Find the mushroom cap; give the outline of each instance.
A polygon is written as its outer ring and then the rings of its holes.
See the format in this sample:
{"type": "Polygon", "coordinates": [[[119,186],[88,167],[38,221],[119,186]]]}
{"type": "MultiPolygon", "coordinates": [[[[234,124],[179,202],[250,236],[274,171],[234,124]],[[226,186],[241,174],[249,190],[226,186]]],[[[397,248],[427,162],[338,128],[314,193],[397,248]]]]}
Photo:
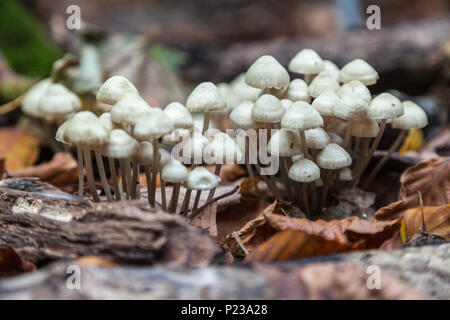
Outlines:
{"type": "Polygon", "coordinates": [[[112,121],[116,123],[123,124],[128,124],[135,125],[138,120],[152,112],[152,108],[136,93],[126,93],[113,107],[110,112],[112,121]]]}
{"type": "Polygon", "coordinates": [[[209,190],[215,188],[219,183],[221,179],[219,176],[215,175],[207,170],[206,168],[202,167],[197,167],[191,171],[188,176],[187,183],[187,188],[194,190],[209,190]]]}
{"type": "Polygon", "coordinates": [[[272,95],[268,94],[264,94],[256,100],[251,111],[253,121],[264,123],[275,123],[280,121],[283,115],[286,110],[282,105],[279,99],[272,95]]]}
{"type": "Polygon", "coordinates": [[[219,132],[213,136],[212,140],[206,146],[203,151],[203,155],[206,162],[209,163],[212,161],[216,164],[222,164],[235,163],[241,160],[243,155],[239,147],[232,138],[225,133],[219,132]]]}
{"type": "Polygon", "coordinates": [[[339,118],[346,120],[351,120],[366,117],[367,115],[368,104],[364,99],[351,95],[343,95],[338,101],[334,109],[334,115],[339,118]]]}
{"type": "Polygon", "coordinates": [[[318,128],[310,129],[305,131],[305,137],[306,143],[308,148],[315,149],[322,149],[327,145],[330,143],[330,137],[326,131],[321,127],[316,127],[318,128]]]}
{"type": "Polygon", "coordinates": [[[111,115],[109,112],[105,112],[100,115],[99,118],[100,123],[109,131],[110,131],[116,128],[118,126],[114,124],[111,119],[111,115]]]}
{"type": "Polygon", "coordinates": [[[288,99],[281,99],[280,101],[282,105],[286,110],[290,108],[290,107],[294,102],[288,99]]]}
{"type": "Polygon", "coordinates": [[[67,120],[59,126],[56,132],[55,136],[55,140],[56,140],[61,143],[65,144],[69,144],[68,141],[65,140],[64,136],[65,130],[67,126],[69,123],[70,119],[67,120]]]}
{"type": "Polygon", "coordinates": [[[255,104],[251,101],[246,100],[237,105],[231,112],[229,116],[230,120],[237,128],[246,129],[254,128],[257,126],[256,125],[252,118],[252,109],[254,105],[255,104]]]}
{"type": "Polygon", "coordinates": [[[309,103],[311,99],[309,96],[308,91],[308,86],[304,80],[300,79],[295,79],[290,82],[289,86],[285,92],[284,97],[294,102],[297,101],[304,101],[309,103]]]}
{"type": "Polygon", "coordinates": [[[317,74],[323,70],[323,60],[314,50],[310,49],[303,49],[295,55],[295,56],[290,62],[288,66],[289,71],[299,74],[307,74],[305,75],[313,74],[317,74]]]}
{"type": "Polygon", "coordinates": [[[401,116],[392,120],[391,124],[393,128],[400,129],[417,129],[425,127],[428,123],[427,115],[421,107],[411,101],[404,101],[403,104],[404,110],[404,114],[401,116]]]}
{"type": "Polygon", "coordinates": [[[40,81],[36,84],[30,89],[28,91],[25,95],[22,101],[21,105],[21,109],[23,113],[36,118],[42,118],[43,116],[38,107],[41,100],[46,94],[47,89],[51,86],[52,82],[50,79],[45,79],[40,81]]]}
{"type": "Polygon", "coordinates": [[[116,159],[122,159],[131,157],[135,154],[139,147],[139,143],[132,137],[123,130],[121,129],[114,129],[110,131],[109,138],[109,142],[103,146],[102,153],[104,156],[116,159]]]}
{"type": "Polygon", "coordinates": [[[288,87],[290,80],[289,75],[285,68],[273,57],[268,55],[265,55],[258,58],[249,68],[246,73],[245,78],[245,82],[249,85],[253,87],[263,89],[267,88],[284,89],[288,87]]]}
{"type": "Polygon", "coordinates": [[[314,109],[315,109],[323,116],[334,116],[334,109],[336,105],[338,102],[339,98],[334,91],[327,90],[327,91],[322,92],[319,96],[315,98],[311,105],[314,109]]]}
{"type": "Polygon", "coordinates": [[[352,124],[351,131],[351,135],[357,137],[359,137],[372,138],[377,136],[379,130],[379,126],[376,120],[369,118],[364,117],[366,118],[362,118],[354,120],[352,124]]]}
{"type": "Polygon", "coordinates": [[[344,146],[344,142],[345,142],[343,138],[337,134],[333,132],[328,132],[328,134],[330,138],[330,143],[334,143],[340,145],[340,146],[344,146]]]}
{"type": "Polygon", "coordinates": [[[170,133],[174,128],[171,119],[160,109],[154,108],[151,114],[147,114],[137,121],[133,131],[133,135],[136,139],[140,140],[157,139],[161,137],[166,134],[170,133]]]}
{"type": "Polygon", "coordinates": [[[189,172],[187,168],[180,162],[176,160],[171,160],[164,166],[161,172],[161,179],[169,182],[176,183],[180,183],[187,180],[188,178],[189,172]]]}
{"type": "Polygon", "coordinates": [[[163,148],[159,148],[158,151],[160,156],[159,159],[157,168],[162,168],[172,160],[172,157],[170,152],[163,148]]]}
{"type": "Polygon", "coordinates": [[[61,84],[54,83],[47,87],[44,95],[40,98],[38,106],[38,111],[42,113],[44,116],[52,118],[61,118],[68,114],[79,111],[82,108],[81,101],[78,96],[73,93],[61,84]]]}
{"type": "Polygon", "coordinates": [[[331,74],[326,71],[322,71],[315,77],[309,85],[308,90],[309,95],[314,98],[319,96],[322,93],[326,91],[331,91],[336,92],[338,91],[340,87],[338,82],[336,78],[334,78],[331,74]]]}
{"type": "Polygon", "coordinates": [[[334,133],[342,137],[344,137],[346,133],[348,124],[347,122],[341,119],[334,117],[332,117],[328,119],[326,131],[330,133],[334,133]]]}
{"type": "Polygon", "coordinates": [[[353,80],[357,80],[361,81],[364,85],[372,85],[376,83],[379,77],[375,69],[365,61],[361,59],[355,59],[348,63],[340,70],[339,79],[341,82],[345,83],[349,82],[353,80]]]}
{"type": "Polygon", "coordinates": [[[323,126],[323,120],[319,112],[306,102],[302,101],[297,101],[291,105],[284,115],[281,120],[281,127],[285,129],[292,130],[299,130],[303,131],[311,129],[318,127],[323,126]]]}
{"type": "Polygon", "coordinates": [[[368,117],[375,119],[393,119],[399,117],[403,115],[404,111],[403,105],[399,99],[389,93],[382,93],[375,97],[372,101],[368,109],[368,117]]]}
{"type": "Polygon", "coordinates": [[[191,129],[177,128],[171,132],[162,136],[162,142],[163,144],[172,145],[176,145],[182,141],[183,139],[187,138],[191,135],[192,131],[191,129]]]}
{"type": "Polygon", "coordinates": [[[138,146],[134,154],[133,155],[133,161],[140,164],[145,165],[151,165],[153,162],[153,145],[151,142],[147,141],[141,141],[143,142],[138,142],[138,146]]]}
{"type": "Polygon", "coordinates": [[[342,181],[352,181],[353,179],[352,170],[348,167],[341,169],[339,173],[339,180],[342,181]]]}
{"type": "Polygon", "coordinates": [[[112,108],[115,105],[112,105],[104,103],[97,101],[96,104],[97,109],[102,112],[110,112],[112,108]]]}
{"type": "Polygon", "coordinates": [[[120,76],[112,76],[104,82],[102,86],[99,89],[96,96],[97,101],[109,105],[115,105],[119,100],[123,98],[124,95],[128,93],[133,93],[138,94],[138,90],[136,88],[129,80],[124,77],[120,76]]]}
{"type": "Polygon", "coordinates": [[[336,64],[329,60],[323,60],[323,70],[321,71],[326,71],[332,76],[336,79],[338,80],[339,78],[340,69],[338,68],[336,64]]]}
{"type": "Polygon", "coordinates": [[[370,104],[371,100],[371,94],[369,90],[363,83],[358,80],[353,80],[349,82],[342,85],[338,91],[337,94],[340,98],[346,95],[351,95],[362,98],[363,99],[368,103],[366,104],[370,104]]]}
{"type": "Polygon", "coordinates": [[[207,112],[220,111],[226,109],[227,105],[226,101],[216,86],[211,82],[203,82],[196,87],[187,98],[186,106],[188,110],[192,112],[196,111],[207,112]]]}
{"type": "Polygon", "coordinates": [[[308,182],[317,181],[320,177],[320,169],[314,162],[310,160],[305,158],[297,161],[290,167],[288,174],[289,178],[295,181],[302,182],[308,182]]]}
{"type": "Polygon", "coordinates": [[[216,85],[219,91],[226,102],[227,105],[225,109],[212,112],[215,114],[224,115],[228,115],[233,109],[237,104],[237,100],[233,92],[230,84],[221,82],[223,83],[219,83],[216,85]]]}
{"type": "Polygon", "coordinates": [[[325,169],[339,169],[350,166],[352,162],[351,156],[347,152],[346,150],[337,144],[331,143],[318,153],[316,159],[318,166],[325,169]]]}
{"type": "Polygon", "coordinates": [[[174,128],[180,128],[189,129],[193,127],[193,119],[189,111],[185,106],[178,102],[173,102],[171,103],[165,107],[164,112],[170,119],[174,128]]]}
{"type": "Polygon", "coordinates": [[[197,160],[202,160],[203,154],[203,150],[210,141],[199,132],[195,131],[191,135],[186,138],[188,139],[183,139],[182,147],[180,151],[180,155],[185,163],[192,159],[197,160]]]}
{"type": "Polygon", "coordinates": [[[69,144],[94,149],[99,149],[109,141],[109,131],[104,127],[96,116],[91,111],[83,111],[76,114],[71,118],[64,131],[63,140],[67,141],[69,144]]]}
{"type": "Polygon", "coordinates": [[[273,155],[276,155],[282,157],[289,157],[295,155],[302,154],[300,138],[298,132],[296,132],[284,129],[281,129],[272,135],[268,143],[268,152],[273,155]]]}
{"type": "Polygon", "coordinates": [[[261,94],[263,90],[259,88],[257,88],[250,86],[245,82],[245,78],[246,74],[245,73],[241,73],[230,83],[231,87],[231,92],[234,96],[236,100],[236,104],[246,100],[256,101],[261,94]]]}

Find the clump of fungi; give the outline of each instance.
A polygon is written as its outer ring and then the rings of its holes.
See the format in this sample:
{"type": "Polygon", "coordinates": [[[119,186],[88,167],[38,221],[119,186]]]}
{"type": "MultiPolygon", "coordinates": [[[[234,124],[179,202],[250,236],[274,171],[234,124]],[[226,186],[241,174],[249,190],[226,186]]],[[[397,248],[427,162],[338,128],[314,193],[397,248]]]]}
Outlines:
{"type": "Polygon", "coordinates": [[[427,118],[423,110],[411,101],[402,102],[390,93],[382,93],[373,98],[367,86],[377,83],[378,73],[363,59],[355,59],[339,69],[332,61],[324,60],[312,49],[303,49],[290,62],[288,68],[292,74],[299,74],[299,78],[291,79],[288,72],[274,57],[266,55],[259,58],[243,73],[230,83],[215,84],[208,82],[200,83],[188,97],[185,106],[179,102],[171,103],[163,109],[149,106],[132,83],[124,77],[112,76],[97,91],[98,110],[103,111],[99,116],[89,111],[81,111],[80,99],[68,89],[47,79],[43,80],[30,90],[23,102],[23,111],[31,116],[42,118],[47,123],[55,122],[60,125],[55,139],[68,146],[76,147],[79,167],[79,198],[84,198],[83,171],[86,170],[89,191],[94,201],[100,201],[93,174],[92,151],[96,162],[104,194],[108,201],[140,198],[140,171],[144,171],[147,182],[148,200],[151,207],[159,206],[165,211],[187,215],[195,214],[199,208],[202,191],[208,191],[206,203],[211,203],[220,180],[219,176],[223,163],[239,163],[246,167],[250,177],[260,176],[276,198],[284,198],[297,204],[309,218],[317,217],[330,202],[330,192],[357,186],[378,146],[387,125],[401,131],[387,153],[367,176],[366,185],[376,176],[392,153],[398,149],[408,130],[427,126],[427,118]],[[216,117],[227,117],[232,126],[233,134],[212,130],[211,125],[216,117]],[[261,160],[261,153],[266,153],[269,159],[278,163],[279,170],[265,175],[270,164],[261,160]],[[200,129],[194,125],[192,113],[203,113],[203,124],[200,129]],[[160,180],[161,204],[156,201],[158,175],[160,180]],[[171,198],[166,198],[166,184],[173,185],[171,198]],[[108,160],[110,179],[106,175],[103,160],[108,160]],[[214,166],[213,173],[205,169],[205,164],[214,166]],[[252,138],[248,131],[256,133],[256,139],[252,138]],[[183,186],[184,198],[179,196],[183,186]]]}

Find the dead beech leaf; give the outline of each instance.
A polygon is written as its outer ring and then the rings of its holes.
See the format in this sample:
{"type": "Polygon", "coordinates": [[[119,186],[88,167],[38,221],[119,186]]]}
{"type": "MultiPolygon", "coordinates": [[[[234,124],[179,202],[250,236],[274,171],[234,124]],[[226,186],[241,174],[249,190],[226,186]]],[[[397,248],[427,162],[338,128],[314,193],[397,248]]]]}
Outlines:
{"type": "Polygon", "coordinates": [[[84,256],[79,258],[75,261],[75,262],[79,265],[87,267],[112,267],[120,265],[114,261],[104,257],[94,256],[84,256]]]}
{"type": "Polygon", "coordinates": [[[328,255],[334,254],[338,252],[350,250],[349,246],[345,245],[338,241],[332,240],[328,240],[323,237],[309,234],[304,232],[288,229],[283,231],[275,233],[271,238],[259,246],[248,255],[244,260],[248,262],[273,262],[304,258],[309,257],[328,255]]]}
{"type": "Polygon", "coordinates": [[[230,182],[234,181],[240,177],[245,176],[247,173],[242,167],[237,164],[225,164],[221,166],[220,176],[223,182],[230,182]]]}
{"type": "MultiPolygon", "coordinates": [[[[423,207],[424,213],[425,224],[427,231],[431,234],[437,234],[443,237],[447,240],[450,240],[450,203],[449,205],[438,207],[423,207]]],[[[402,223],[405,227],[405,234],[407,239],[408,239],[417,234],[423,232],[422,227],[422,223],[421,208],[415,208],[413,209],[409,209],[404,213],[402,223]]]]}
{"type": "Polygon", "coordinates": [[[246,195],[247,194],[253,189],[257,186],[260,179],[258,178],[244,178],[240,183],[240,192],[242,195],[246,195]]]}
{"type": "Polygon", "coordinates": [[[0,276],[10,276],[15,275],[26,272],[33,271],[36,269],[35,265],[27,261],[23,260],[14,248],[10,246],[5,247],[0,249],[0,276]]]}
{"type": "Polygon", "coordinates": [[[214,202],[206,207],[191,220],[192,225],[208,231],[210,236],[217,237],[217,202],[214,202]]]}
{"type": "Polygon", "coordinates": [[[25,167],[33,165],[37,160],[39,153],[39,139],[34,135],[22,127],[11,127],[0,129],[0,158],[5,158],[5,168],[8,172],[21,169],[25,167]]]}
{"type": "Polygon", "coordinates": [[[417,151],[422,149],[425,141],[423,135],[422,130],[420,129],[411,129],[413,130],[409,130],[408,134],[399,150],[399,153],[404,153],[410,151],[417,151]]]}

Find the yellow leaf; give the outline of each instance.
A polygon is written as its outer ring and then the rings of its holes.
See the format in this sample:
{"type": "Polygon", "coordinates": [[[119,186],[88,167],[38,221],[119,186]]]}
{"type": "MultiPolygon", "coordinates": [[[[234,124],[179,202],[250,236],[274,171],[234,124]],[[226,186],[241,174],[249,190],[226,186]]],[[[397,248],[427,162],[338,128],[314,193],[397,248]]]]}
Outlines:
{"type": "Polygon", "coordinates": [[[399,151],[400,153],[404,153],[408,151],[416,151],[421,150],[424,144],[424,139],[423,134],[421,129],[411,129],[413,130],[409,130],[408,134],[399,151]]]}
{"type": "Polygon", "coordinates": [[[0,129],[0,159],[5,159],[5,167],[7,171],[12,171],[21,169],[25,167],[32,166],[37,160],[39,153],[39,139],[24,128],[20,127],[9,127],[7,128],[0,129]]]}

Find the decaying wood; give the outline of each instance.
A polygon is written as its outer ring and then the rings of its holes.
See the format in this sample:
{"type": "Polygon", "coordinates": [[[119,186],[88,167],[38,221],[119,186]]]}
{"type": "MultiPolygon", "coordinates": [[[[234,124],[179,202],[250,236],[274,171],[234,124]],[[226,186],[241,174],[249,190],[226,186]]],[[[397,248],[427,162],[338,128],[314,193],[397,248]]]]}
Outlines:
{"type": "Polygon", "coordinates": [[[220,251],[212,239],[200,230],[189,225],[181,218],[161,212],[151,213],[146,200],[125,201],[109,203],[96,203],[67,199],[58,194],[50,196],[43,193],[29,192],[0,188],[0,246],[11,245],[26,260],[38,265],[56,259],[72,259],[80,256],[93,255],[105,257],[122,263],[133,264],[159,264],[178,267],[191,267],[208,265],[219,255],[220,251]]]}

